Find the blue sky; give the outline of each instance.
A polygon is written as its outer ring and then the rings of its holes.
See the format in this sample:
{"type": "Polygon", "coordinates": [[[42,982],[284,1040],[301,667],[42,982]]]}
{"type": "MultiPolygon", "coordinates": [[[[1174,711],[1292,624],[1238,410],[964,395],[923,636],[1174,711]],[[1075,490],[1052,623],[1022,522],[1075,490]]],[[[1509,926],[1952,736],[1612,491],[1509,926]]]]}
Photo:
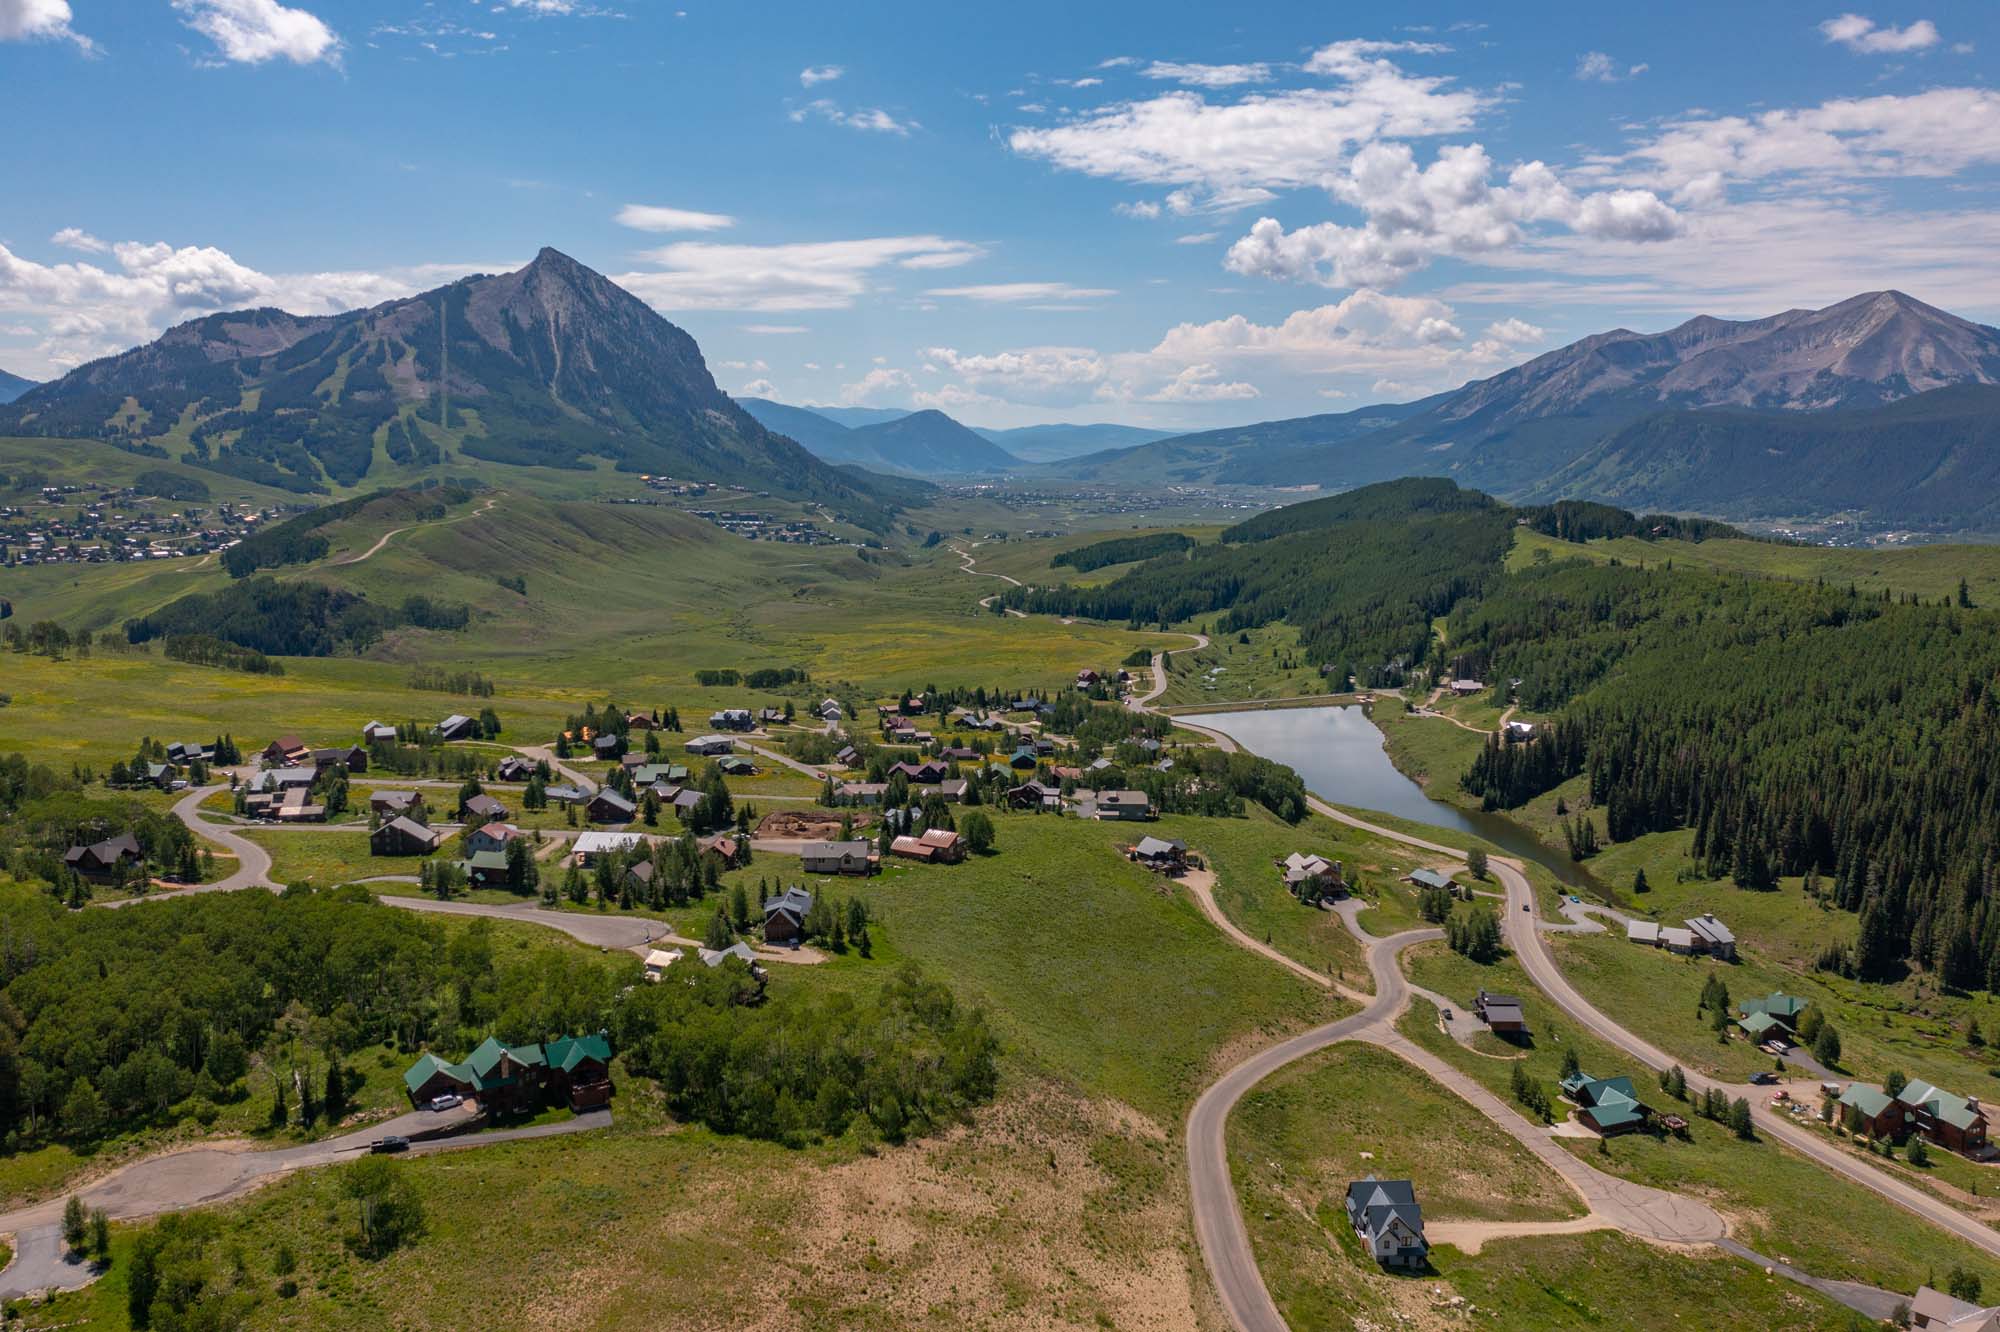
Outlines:
{"type": "Polygon", "coordinates": [[[611,275],[697,336],[722,386],[796,402],[940,407],[976,425],[1095,419],[1192,428],[1328,411],[1437,391],[1610,326],[1661,329],[1697,313],[1756,316],[1891,285],[1983,322],[2000,322],[2000,95],[1990,85],[2000,7],[1963,3],[1849,11],[1834,5],[1408,5],[1395,23],[1374,5],[717,5],[678,0],[0,0],[0,121],[10,126],[0,210],[0,368],[44,378],[209,311],[263,303],[316,312],[374,303],[470,272],[513,268],[550,244],[611,275]]]}

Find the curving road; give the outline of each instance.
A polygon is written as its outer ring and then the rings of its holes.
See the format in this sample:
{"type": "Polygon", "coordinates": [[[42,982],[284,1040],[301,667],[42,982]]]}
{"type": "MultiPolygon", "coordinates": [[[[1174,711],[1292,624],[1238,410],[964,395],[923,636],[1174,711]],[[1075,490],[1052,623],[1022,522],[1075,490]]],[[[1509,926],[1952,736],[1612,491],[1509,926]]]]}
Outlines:
{"type": "MultiPolygon", "coordinates": [[[[1691,1073],[1686,1077],[1693,1092],[1715,1087],[1750,1101],[1756,1129],[1813,1161],[1996,1257],[2000,1257],[2000,1233],[1926,1192],[1849,1154],[1833,1141],[1768,1108],[1762,1088],[1723,1083],[1691,1073]]],[[[1669,1068],[1679,1061],[1611,1020],[1574,989],[1557,965],[1540,928],[1538,910],[1530,884],[1513,864],[1496,859],[1490,863],[1507,888],[1503,923],[1508,942],[1531,979],[1568,1016],[1600,1038],[1656,1070],[1669,1068]]]]}
{"type": "Polygon", "coordinates": [[[1404,1038],[1394,1027],[1413,991],[1397,965],[1397,955],[1407,946],[1444,937],[1440,929],[1409,930],[1382,940],[1366,935],[1354,922],[1360,903],[1348,902],[1341,913],[1351,933],[1364,943],[1377,994],[1364,1010],[1258,1052],[1227,1072],[1201,1095],[1189,1115],[1187,1133],[1191,1209],[1199,1242],[1225,1309],[1240,1332],[1289,1332],[1262,1279],[1229,1171],[1226,1137],[1227,1117],[1241,1098],[1262,1080],[1288,1064],[1348,1039],[1377,1045],[1418,1068],[1498,1125],[1568,1183],[1589,1208],[1588,1222],[1668,1245],[1714,1244],[1726,1235],[1723,1218],[1700,1201],[1608,1175],[1583,1162],[1469,1076],[1404,1038]]]}
{"type": "MultiPolygon", "coordinates": [[[[1501,923],[1509,944],[1538,988],[1571,1018],[1609,1044],[1657,1070],[1679,1062],[1601,1013],[1568,983],[1548,948],[1544,930],[1588,928],[1586,920],[1572,914],[1570,927],[1543,923],[1533,889],[1516,861],[1489,856],[1489,866],[1506,891],[1501,923]]],[[[1756,1128],[1781,1144],[1990,1254],[2000,1257],[2000,1233],[1927,1193],[1845,1152],[1834,1142],[1770,1109],[1760,1088],[1723,1084],[1689,1073],[1689,1086],[1698,1092],[1712,1085],[1750,1101],[1756,1128]]],[[[1462,862],[1464,850],[1394,830],[1347,813],[1309,794],[1307,803],[1314,812],[1345,825],[1418,849],[1462,862]]],[[[1796,1279],[1865,1312],[1890,1296],[1848,1283],[1828,1282],[1798,1274],[1796,1279]]],[[[1243,1332],[1284,1325],[1244,1321],[1272,1308],[1258,1278],[1258,1292],[1239,1291],[1237,1300],[1225,1299],[1243,1332]]],[[[1198,1217],[1197,1232],[1218,1284],[1241,1269],[1245,1254],[1219,1254],[1209,1247],[1216,1228],[1205,1229],[1198,1217]]],[[[1208,736],[1225,752],[1236,752],[1240,746],[1226,734],[1177,717],[1175,724],[1208,736]]],[[[1157,679],[1158,688],[1130,702],[1144,710],[1164,687],[1157,679]]],[[[1761,1260],[1763,1264],[1792,1276],[1782,1265],[1761,1260]]],[[[1243,1232],[1239,1216],[1234,1231],[1243,1232]]],[[[1397,986],[1408,989],[1398,974],[1397,986]]],[[[1734,1253],[1733,1241],[1722,1241],[1734,1253]]],[[[1371,945],[1371,969],[1376,955],[1371,945]]]]}
{"type": "MultiPolygon", "coordinates": [[[[336,1163],[366,1153],[371,1142],[381,1137],[453,1134],[472,1121],[472,1111],[461,1107],[445,1112],[415,1111],[344,1134],[303,1145],[258,1151],[230,1145],[205,1145],[151,1156],[118,1169],[76,1192],[88,1208],[104,1210],[112,1220],[132,1220],[232,1199],[290,1171],[336,1163]]],[[[100,1274],[88,1265],[67,1259],[61,1237],[61,1216],[69,1194],[0,1214],[0,1233],[14,1236],[16,1256],[0,1275],[0,1301],[47,1289],[75,1290],[89,1284],[100,1274]]],[[[416,1155],[582,1132],[611,1126],[612,1115],[606,1110],[551,1123],[412,1142],[407,1154],[416,1155]]]]}
{"type": "Polygon", "coordinates": [[[138,903],[259,887],[275,891],[280,888],[268,878],[272,862],[269,854],[263,847],[223,825],[212,822],[201,812],[200,805],[209,795],[230,789],[225,783],[190,789],[172,808],[172,812],[197,836],[218,844],[235,855],[238,869],[224,879],[211,883],[151,892],[138,896],[92,904],[111,909],[119,909],[138,903]]]}
{"type": "Polygon", "coordinates": [[[413,524],[391,529],[383,534],[366,550],[357,554],[346,555],[329,560],[326,567],[335,567],[356,564],[366,561],[384,549],[392,538],[402,533],[421,527],[440,526],[458,522],[468,518],[480,516],[490,511],[498,502],[497,497],[488,497],[479,509],[448,518],[413,524]]]}

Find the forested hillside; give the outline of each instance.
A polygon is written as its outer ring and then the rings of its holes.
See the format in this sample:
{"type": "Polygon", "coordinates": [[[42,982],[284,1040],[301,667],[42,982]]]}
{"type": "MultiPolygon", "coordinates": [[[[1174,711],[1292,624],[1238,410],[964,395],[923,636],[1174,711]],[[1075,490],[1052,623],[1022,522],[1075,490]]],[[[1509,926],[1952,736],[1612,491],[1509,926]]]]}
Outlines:
{"type": "Polygon", "coordinates": [[[1499,576],[1512,524],[1511,514],[1479,496],[1484,506],[1419,522],[1387,519],[1348,522],[1259,541],[1204,547],[1153,559],[1103,587],[1026,587],[1009,589],[1001,599],[1006,606],[1036,612],[1162,625],[1213,616],[1216,631],[1233,632],[1284,619],[1297,626],[1307,652],[1338,680],[1352,672],[1371,685],[1393,684],[1433,656],[1431,622],[1499,576]]]}
{"type": "Polygon", "coordinates": [[[1006,603],[1034,611],[1159,623],[1212,619],[1218,633],[1286,619],[1327,675],[1382,687],[1425,667],[1431,678],[1478,677],[1551,723],[1528,743],[1493,742],[1462,780],[1489,808],[1510,809],[1582,774],[1593,835],[1616,842],[1663,829],[1693,829],[1693,854],[1707,872],[1753,889],[1775,888],[1779,876],[1809,876],[1810,889],[1862,918],[1858,946],[1829,952],[1824,965],[1880,979],[1910,963],[1938,970],[1950,984],[2000,989],[2000,610],[1976,608],[1963,593],[1944,605],[1823,584],[1564,558],[1507,573],[1501,563],[1517,525],[1570,541],[1604,538],[1700,540],[1741,535],[1722,525],[1569,502],[1517,510],[1439,480],[1404,480],[1277,510],[1223,533],[1224,544],[1154,559],[1104,586],[1012,589],[1006,603]]]}
{"type": "Polygon", "coordinates": [[[1755,889],[1774,888],[1778,874],[1823,877],[1833,902],[1862,916],[1856,953],[1825,960],[1881,980],[1906,960],[1941,971],[1950,984],[2000,989],[2000,648],[2000,613],[1954,606],[1916,605],[1837,589],[1669,570],[1564,563],[1500,579],[1480,604],[1454,613],[1447,629],[1464,668],[1522,681],[1517,696],[1530,709],[1561,709],[1559,720],[1534,742],[1488,747],[1464,780],[1491,807],[1510,808],[1581,772],[1611,842],[1673,827],[1694,829],[1693,853],[1712,874],[1755,889]]]}

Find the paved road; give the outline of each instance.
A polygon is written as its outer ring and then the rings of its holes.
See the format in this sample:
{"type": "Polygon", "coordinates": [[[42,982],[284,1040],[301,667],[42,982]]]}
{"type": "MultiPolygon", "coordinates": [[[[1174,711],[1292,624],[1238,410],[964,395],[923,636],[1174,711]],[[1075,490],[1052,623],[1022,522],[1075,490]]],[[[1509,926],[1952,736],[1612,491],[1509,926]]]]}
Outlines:
{"type": "MultiPolygon", "coordinates": [[[[298,1170],[355,1158],[380,1136],[452,1133],[472,1121],[469,1109],[441,1112],[415,1111],[350,1133],[303,1145],[261,1151],[223,1146],[201,1146],[150,1157],[122,1168],[83,1188],[79,1194],[87,1207],[103,1209],[114,1221],[135,1219],[233,1199],[274,1178],[298,1170]]],[[[17,1256],[0,1275],[0,1299],[12,1299],[42,1289],[79,1289],[99,1275],[86,1264],[66,1261],[60,1235],[61,1216],[68,1194],[0,1215],[0,1234],[12,1234],[17,1256]]],[[[611,1113],[606,1110],[552,1123],[413,1142],[408,1154],[417,1155],[588,1131],[611,1126],[611,1113]]]]}
{"type": "Polygon", "coordinates": [[[224,826],[208,820],[199,808],[204,799],[215,793],[229,789],[225,783],[189,789],[171,810],[198,836],[220,845],[236,856],[237,869],[224,879],[211,883],[182,888],[154,891],[141,896],[110,901],[98,904],[108,908],[120,908],[143,902],[259,887],[276,890],[277,886],[268,877],[272,861],[264,848],[224,826]]]}
{"type": "MultiPolygon", "coordinates": [[[[1130,696],[1126,701],[1127,707],[1135,711],[1147,712],[1155,711],[1150,705],[1165,692],[1167,685],[1167,674],[1162,659],[1164,653],[1154,652],[1150,668],[1154,680],[1144,693],[1130,696]]],[[[1189,651],[1198,651],[1209,646],[1210,640],[1207,635],[1196,633],[1183,633],[1193,641],[1189,651]]],[[[1197,727],[1189,727],[1212,737],[1220,734],[1197,727]]],[[[1233,750],[1233,744],[1224,751],[1233,750]]]]}
{"type": "MultiPolygon", "coordinates": [[[[1677,1062],[1602,1015],[1569,985],[1549,953],[1532,889],[1517,863],[1492,857],[1488,864],[1506,889],[1502,923],[1509,941],[1534,983],[1570,1016],[1608,1042],[1660,1070],[1677,1062]]],[[[1748,1096],[1758,1128],[1822,1165],[1860,1183],[1914,1213],[1996,1255],[2000,1255],[2000,1234],[1931,1196],[1847,1155],[1833,1144],[1768,1109],[1760,1088],[1729,1087],[1730,1094],[1748,1096]]],[[[1206,1225],[1197,1213],[1197,1234],[1219,1289],[1232,1284],[1235,1290],[1224,1292],[1224,1300],[1241,1332],[1283,1329],[1248,1252],[1240,1215],[1229,1226],[1211,1218],[1206,1225]],[[1256,1290],[1251,1290],[1244,1277],[1245,1265],[1256,1290]]],[[[1607,1210],[1626,1208],[1621,1228],[1629,1222],[1660,1225],[1664,1231],[1697,1235],[1702,1228],[1694,1212],[1680,1213],[1681,1207],[1708,1209],[1690,1200],[1648,1189],[1667,1201],[1655,1207],[1651,1201],[1622,1196],[1625,1190],[1641,1187],[1590,1171],[1610,1184],[1603,1198],[1607,1210]]],[[[1462,861],[1463,850],[1393,830],[1346,813],[1311,795],[1307,803],[1317,813],[1347,825],[1416,848],[1462,861]]],[[[1800,1280],[1852,1308],[1870,1313],[1892,1294],[1871,1288],[1812,1278],[1765,1259],[1762,1264],[1800,1280]]],[[[1377,1042],[1408,1059],[1414,1053],[1430,1063],[1412,1059],[1439,1081],[1466,1096],[1460,1086],[1471,1082],[1449,1065],[1435,1059],[1395,1034],[1391,1019],[1391,1041],[1377,1042]]],[[[1571,1164],[1578,1164],[1570,1154],[1544,1138],[1529,1148],[1577,1182],[1542,1149],[1553,1150],[1571,1164]]],[[[1177,723],[1212,737],[1225,752],[1234,752],[1238,745],[1224,734],[1177,718],[1177,723]]],[[[1407,936],[1369,944],[1370,969],[1377,972],[1377,995],[1386,994],[1377,961],[1383,947],[1407,936]]],[[[1190,1121],[1190,1170],[1195,1189],[1199,1192],[1201,1167],[1195,1162],[1194,1120],[1190,1121]]],[[[1234,1071],[1203,1096],[1204,1102],[1236,1075],[1234,1071]]],[[[1391,963],[1397,989],[1407,992],[1407,984],[1391,963]]],[[[1233,1194],[1210,1205],[1234,1207],[1233,1194]]],[[[1700,1090],[1707,1080],[1690,1076],[1690,1086],[1700,1090]]],[[[1492,1110],[1469,1095],[1473,1103],[1491,1116],[1492,1110]]],[[[1248,1087],[1229,1095],[1230,1105],[1248,1087]]],[[[1594,1211],[1598,1206],[1597,1198],[1588,1192],[1594,1211]]],[[[1226,1164],[1220,1183],[1227,1189],[1226,1164]]],[[[1265,1074],[1282,1064],[1282,1060],[1264,1069],[1265,1074]]],[[[1211,1131],[1220,1134],[1220,1120],[1211,1131]]],[[[1588,924],[1577,917],[1576,926],[1588,924]]],[[[1140,703],[1150,702],[1156,691],[1140,703]]]]}
{"type": "Polygon", "coordinates": [[[1661,1244],[1709,1244],[1726,1234],[1721,1216],[1697,1200],[1614,1177],[1589,1166],[1470,1077],[1404,1038],[1394,1027],[1412,992],[1396,961],[1406,946],[1443,937],[1440,930],[1424,928],[1377,940],[1358,930],[1351,907],[1342,917],[1365,948],[1376,994],[1364,1010],[1251,1055],[1203,1092],[1190,1115],[1188,1125],[1190,1195],[1197,1236],[1226,1310],[1241,1332],[1287,1332],[1259,1272],[1228,1170],[1226,1131],[1228,1115],[1244,1094],[1279,1068],[1347,1039],[1373,1043],[1415,1066],[1493,1121],[1569,1184],[1601,1223],[1661,1244]]]}
{"type": "Polygon", "coordinates": [[[435,914],[517,921],[555,929],[591,946],[642,951],[672,935],[671,927],[665,922],[630,915],[553,911],[528,902],[518,905],[492,905],[455,901],[442,901],[432,897],[410,897],[391,895],[376,899],[389,906],[435,914]]]}
{"type": "MultiPolygon", "coordinates": [[[[1855,1157],[1816,1130],[1803,1127],[1768,1107],[1766,1089],[1721,1083],[1695,1074],[1688,1074],[1689,1089],[1702,1092],[1713,1086],[1749,1100],[1758,1131],[1992,1255],[2000,1256],[2000,1233],[1935,1197],[1855,1157]]],[[[1508,942],[1532,980],[1567,1015],[1599,1037],[1657,1070],[1680,1062],[1610,1019],[1575,991],[1555,962],[1539,924],[1534,896],[1526,877],[1513,865],[1496,858],[1490,864],[1507,888],[1507,902],[1502,914],[1508,942]]]]}

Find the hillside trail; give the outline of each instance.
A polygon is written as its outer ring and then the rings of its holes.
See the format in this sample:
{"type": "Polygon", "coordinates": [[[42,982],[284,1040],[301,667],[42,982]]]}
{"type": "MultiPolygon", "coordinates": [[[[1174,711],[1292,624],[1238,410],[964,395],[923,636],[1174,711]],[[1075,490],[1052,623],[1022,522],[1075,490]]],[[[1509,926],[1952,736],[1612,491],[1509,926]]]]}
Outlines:
{"type": "Polygon", "coordinates": [[[386,547],[392,538],[402,533],[424,527],[442,526],[481,516],[490,511],[497,504],[499,496],[491,496],[476,510],[439,520],[409,524],[385,532],[366,550],[357,554],[346,555],[327,561],[327,568],[358,564],[369,559],[386,547]]]}

